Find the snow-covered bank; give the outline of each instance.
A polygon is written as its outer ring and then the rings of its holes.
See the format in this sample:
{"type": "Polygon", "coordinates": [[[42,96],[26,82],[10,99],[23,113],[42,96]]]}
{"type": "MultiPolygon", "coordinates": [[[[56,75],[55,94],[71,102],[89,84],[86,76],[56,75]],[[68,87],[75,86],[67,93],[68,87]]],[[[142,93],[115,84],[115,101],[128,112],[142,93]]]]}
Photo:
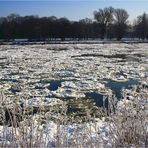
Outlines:
{"type": "MultiPolygon", "coordinates": [[[[88,122],[81,122],[81,119],[79,118],[77,123],[73,123],[72,121],[77,119],[71,119],[71,123],[67,120],[67,116],[59,113],[56,115],[58,120],[56,122],[52,121],[48,118],[51,114],[47,116],[44,122],[41,121],[43,116],[41,112],[37,114],[23,119],[19,124],[19,126],[15,126],[15,120],[13,121],[14,125],[9,127],[5,124],[2,126],[0,126],[0,146],[5,147],[41,147],[45,147],[49,148],[54,147],[96,147],[94,148],[101,147],[107,148],[118,147],[129,147],[134,148],[138,147],[147,148],[147,139],[148,127],[147,123],[148,107],[148,96],[147,91],[148,91],[147,87],[143,86],[133,88],[132,90],[123,90],[123,99],[118,102],[113,102],[109,104],[111,111],[110,109],[109,115],[105,116],[100,119],[90,116],[89,111],[87,116],[88,122]],[[116,107],[114,105],[117,103],[116,107]]],[[[16,119],[18,117],[15,115],[16,119]]]]}

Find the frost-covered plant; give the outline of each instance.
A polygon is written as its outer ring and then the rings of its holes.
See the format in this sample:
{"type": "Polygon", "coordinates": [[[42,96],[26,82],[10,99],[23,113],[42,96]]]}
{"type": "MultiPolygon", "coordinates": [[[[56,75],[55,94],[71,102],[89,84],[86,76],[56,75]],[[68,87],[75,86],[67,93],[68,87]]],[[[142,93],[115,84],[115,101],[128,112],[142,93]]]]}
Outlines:
{"type": "Polygon", "coordinates": [[[131,90],[123,90],[123,99],[118,102],[117,105],[107,118],[108,122],[109,129],[108,138],[107,140],[103,140],[104,144],[104,145],[109,144],[109,142],[112,147],[144,147],[148,147],[148,101],[148,97],[147,88],[142,86],[137,86],[139,87],[135,87],[131,90]]]}
{"type": "Polygon", "coordinates": [[[0,110],[1,130],[2,132],[0,136],[3,137],[3,141],[0,142],[0,146],[3,147],[23,147],[21,148],[28,147],[32,147],[39,146],[42,144],[41,139],[43,134],[41,128],[39,124],[35,124],[40,122],[41,115],[40,108],[38,110],[38,118],[35,118],[35,116],[33,116],[33,108],[30,109],[25,106],[25,104],[24,103],[22,107],[22,103],[18,101],[18,100],[16,97],[12,103],[8,105],[7,99],[2,93],[0,96],[0,110]]]}
{"type": "MultiPolygon", "coordinates": [[[[63,101],[63,103],[59,105],[49,106],[48,110],[47,111],[47,106],[45,111],[44,106],[36,106],[28,107],[25,103],[21,103],[18,98],[12,98],[15,100],[10,103],[7,103],[11,101],[5,96],[4,97],[3,92],[0,96],[0,122],[1,120],[0,127],[0,147],[10,147],[33,148],[38,147],[36,148],[51,147],[67,147],[71,145],[78,145],[78,141],[80,142],[80,140],[75,141],[79,138],[76,135],[76,131],[81,130],[80,125],[79,128],[76,126],[74,134],[74,138],[69,140],[69,129],[66,129],[66,126],[71,124],[72,123],[76,122],[74,118],[69,118],[66,113],[67,111],[67,106],[63,101]]],[[[80,123],[81,123],[81,120],[77,119],[80,123]]]]}
{"type": "Polygon", "coordinates": [[[83,122],[81,118],[72,116],[68,117],[66,113],[67,111],[67,105],[64,103],[60,105],[55,106],[51,106],[45,111],[44,107],[40,106],[34,110],[34,107],[28,108],[24,103],[23,105],[19,102],[17,98],[12,103],[8,105],[7,99],[2,93],[0,96],[0,116],[1,120],[0,125],[0,147],[13,147],[32,148],[36,147],[40,148],[45,147],[97,147],[141,147],[148,148],[147,136],[148,138],[148,127],[147,123],[148,113],[148,96],[146,87],[139,86],[134,88],[131,90],[123,90],[123,99],[117,102],[118,101],[114,97],[108,98],[109,101],[108,108],[103,112],[104,116],[103,121],[93,116],[91,110],[87,110],[86,120],[84,120],[88,122],[83,122]]]}

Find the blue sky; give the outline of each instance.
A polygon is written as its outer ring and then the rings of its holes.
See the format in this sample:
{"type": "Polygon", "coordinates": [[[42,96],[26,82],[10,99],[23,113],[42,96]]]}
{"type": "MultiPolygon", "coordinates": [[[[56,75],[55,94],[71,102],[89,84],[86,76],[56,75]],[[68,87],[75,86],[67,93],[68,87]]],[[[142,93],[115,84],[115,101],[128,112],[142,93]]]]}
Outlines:
{"type": "Polygon", "coordinates": [[[93,18],[93,14],[94,10],[98,10],[100,8],[111,6],[115,8],[123,8],[127,10],[130,16],[129,20],[132,20],[144,12],[148,13],[148,0],[91,0],[87,1],[83,0],[82,1],[78,0],[73,1],[71,0],[64,1],[60,0],[61,1],[54,0],[56,1],[46,0],[39,1],[34,0],[30,0],[26,1],[20,0],[15,1],[13,0],[8,1],[6,0],[4,1],[0,0],[0,16],[6,16],[10,14],[11,13],[16,13],[22,15],[20,16],[29,15],[49,16],[55,15],[53,16],[62,17],[66,17],[71,20],[77,20],[82,19],[87,17],[89,18],[93,18]]]}

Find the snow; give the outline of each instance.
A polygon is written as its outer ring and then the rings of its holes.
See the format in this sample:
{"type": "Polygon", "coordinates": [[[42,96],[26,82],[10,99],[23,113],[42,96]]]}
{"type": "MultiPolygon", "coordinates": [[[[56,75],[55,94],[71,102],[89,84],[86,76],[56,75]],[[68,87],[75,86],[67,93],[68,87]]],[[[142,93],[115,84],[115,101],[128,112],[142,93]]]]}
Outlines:
{"type": "MultiPolygon", "coordinates": [[[[106,138],[106,135],[107,125],[104,123],[99,119],[94,119],[96,120],[95,123],[86,123],[83,125],[74,124],[72,125],[60,125],[59,128],[60,131],[58,132],[61,133],[64,137],[65,133],[67,136],[65,140],[63,137],[64,142],[69,142],[67,143],[73,142],[74,138],[76,138],[76,134],[80,136],[85,135],[89,136],[84,140],[88,141],[93,139],[91,138],[98,140],[98,132],[103,135],[104,138],[106,138]],[[88,134],[89,131],[91,134],[92,135],[88,134]]],[[[40,125],[41,126],[34,125],[32,133],[32,136],[39,136],[40,130],[42,134],[43,135],[40,135],[42,139],[42,142],[48,147],[55,146],[56,139],[57,133],[58,125],[52,121],[49,121],[46,126],[46,128],[44,124],[44,127],[40,125]]],[[[13,140],[15,140],[13,136],[14,136],[12,131],[14,130],[10,127],[8,127],[6,132],[3,131],[5,131],[3,127],[4,126],[0,126],[0,145],[4,143],[10,144],[11,145],[16,142],[13,140]]],[[[16,131],[16,135],[20,136],[19,135],[19,130],[17,127],[15,130],[16,131]]],[[[29,132],[29,127],[28,130],[29,132]]]]}

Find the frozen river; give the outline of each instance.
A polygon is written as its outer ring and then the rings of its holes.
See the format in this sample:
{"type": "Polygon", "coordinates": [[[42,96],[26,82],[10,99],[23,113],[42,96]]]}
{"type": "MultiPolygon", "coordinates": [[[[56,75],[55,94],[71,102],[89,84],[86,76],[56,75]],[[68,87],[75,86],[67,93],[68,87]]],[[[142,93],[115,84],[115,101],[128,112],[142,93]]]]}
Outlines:
{"type": "Polygon", "coordinates": [[[0,45],[0,89],[7,97],[11,102],[16,96],[20,98],[20,101],[29,103],[27,105],[34,105],[43,104],[53,105],[66,100],[69,104],[69,110],[74,111],[83,108],[89,108],[95,106],[100,107],[102,104],[103,96],[107,96],[115,94],[120,100],[122,88],[129,88],[129,85],[136,85],[140,83],[148,83],[148,44],[126,44],[123,43],[119,44],[71,44],[67,44],[29,45],[0,45]]]}

